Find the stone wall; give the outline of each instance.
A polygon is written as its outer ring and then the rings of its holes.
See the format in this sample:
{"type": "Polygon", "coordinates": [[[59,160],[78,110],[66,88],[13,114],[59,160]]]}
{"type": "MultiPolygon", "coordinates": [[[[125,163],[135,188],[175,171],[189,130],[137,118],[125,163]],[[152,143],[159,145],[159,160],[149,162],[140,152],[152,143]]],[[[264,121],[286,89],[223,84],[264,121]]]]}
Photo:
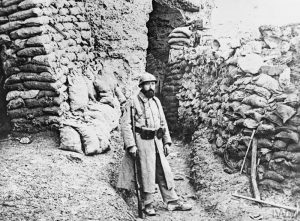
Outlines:
{"type": "MultiPolygon", "coordinates": [[[[228,167],[233,171],[238,171],[241,167],[252,133],[258,142],[258,178],[260,187],[269,187],[281,190],[286,187],[295,191],[299,191],[299,183],[294,181],[300,176],[299,145],[299,126],[298,115],[300,102],[299,89],[299,25],[290,25],[282,27],[268,26],[259,27],[260,37],[247,34],[236,38],[216,38],[208,31],[203,33],[201,44],[194,48],[186,47],[179,50],[173,60],[182,65],[182,79],[178,81],[182,84],[177,95],[179,102],[179,119],[187,135],[190,135],[200,127],[211,131],[210,141],[212,146],[216,151],[221,152],[228,167]]],[[[251,150],[246,161],[245,172],[249,172],[251,155],[251,150]]]]}

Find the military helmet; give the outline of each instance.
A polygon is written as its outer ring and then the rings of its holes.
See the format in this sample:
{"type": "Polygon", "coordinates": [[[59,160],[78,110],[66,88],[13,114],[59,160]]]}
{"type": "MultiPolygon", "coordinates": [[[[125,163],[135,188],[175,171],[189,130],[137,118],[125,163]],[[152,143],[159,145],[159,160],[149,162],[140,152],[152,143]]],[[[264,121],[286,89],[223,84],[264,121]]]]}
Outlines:
{"type": "Polygon", "coordinates": [[[140,88],[142,84],[146,82],[153,82],[151,81],[157,82],[157,80],[155,76],[147,72],[142,75],[141,76],[139,82],[139,86],[140,88]]]}

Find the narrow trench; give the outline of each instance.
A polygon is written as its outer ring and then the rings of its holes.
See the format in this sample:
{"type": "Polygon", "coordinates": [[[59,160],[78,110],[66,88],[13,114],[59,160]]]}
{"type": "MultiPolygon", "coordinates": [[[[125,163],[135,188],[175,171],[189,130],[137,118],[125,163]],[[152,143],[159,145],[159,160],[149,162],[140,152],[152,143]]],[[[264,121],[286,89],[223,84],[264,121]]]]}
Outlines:
{"type": "Polygon", "coordinates": [[[7,115],[7,105],[6,98],[7,92],[4,88],[5,79],[6,79],[4,70],[3,66],[4,62],[4,58],[5,60],[3,53],[5,49],[5,45],[2,45],[0,51],[0,139],[6,137],[10,131],[11,127],[10,126],[10,121],[7,115]]]}

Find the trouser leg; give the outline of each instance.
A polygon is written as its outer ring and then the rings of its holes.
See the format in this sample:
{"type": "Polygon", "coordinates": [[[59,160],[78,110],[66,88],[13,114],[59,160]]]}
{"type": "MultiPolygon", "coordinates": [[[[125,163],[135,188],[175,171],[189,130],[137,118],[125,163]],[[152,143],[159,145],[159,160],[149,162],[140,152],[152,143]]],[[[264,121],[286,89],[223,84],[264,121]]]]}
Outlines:
{"type": "Polygon", "coordinates": [[[178,197],[176,193],[174,188],[168,189],[167,186],[161,162],[159,154],[156,154],[156,181],[158,185],[163,199],[165,203],[178,200],[178,197]]]}
{"type": "Polygon", "coordinates": [[[143,201],[145,206],[151,204],[153,201],[153,193],[143,192],[142,197],[143,195],[143,201]]]}

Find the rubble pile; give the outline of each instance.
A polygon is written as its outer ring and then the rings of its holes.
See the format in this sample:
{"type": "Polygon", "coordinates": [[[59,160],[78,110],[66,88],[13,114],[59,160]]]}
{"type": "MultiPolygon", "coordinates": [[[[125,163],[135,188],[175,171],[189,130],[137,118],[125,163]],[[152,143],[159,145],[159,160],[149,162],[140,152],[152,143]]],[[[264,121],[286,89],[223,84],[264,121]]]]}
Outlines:
{"type": "MultiPolygon", "coordinates": [[[[261,34],[260,38],[246,37],[237,39],[227,38],[214,39],[213,37],[202,37],[202,44],[194,48],[183,48],[177,56],[185,66],[180,82],[182,86],[176,96],[179,101],[178,115],[183,127],[183,131],[187,131],[187,134],[195,131],[199,125],[202,129],[206,127],[213,130],[209,140],[214,148],[223,154],[226,164],[233,171],[240,170],[252,133],[258,140],[258,178],[260,187],[269,187],[280,190],[284,187],[290,188],[294,191],[300,191],[300,183],[296,181],[300,174],[300,146],[299,141],[300,117],[299,70],[300,40],[300,27],[296,25],[282,27],[262,26],[259,30],[261,34]],[[292,177],[294,182],[289,182],[292,177]]],[[[245,171],[250,173],[251,149],[246,161],[245,171]]]]}

